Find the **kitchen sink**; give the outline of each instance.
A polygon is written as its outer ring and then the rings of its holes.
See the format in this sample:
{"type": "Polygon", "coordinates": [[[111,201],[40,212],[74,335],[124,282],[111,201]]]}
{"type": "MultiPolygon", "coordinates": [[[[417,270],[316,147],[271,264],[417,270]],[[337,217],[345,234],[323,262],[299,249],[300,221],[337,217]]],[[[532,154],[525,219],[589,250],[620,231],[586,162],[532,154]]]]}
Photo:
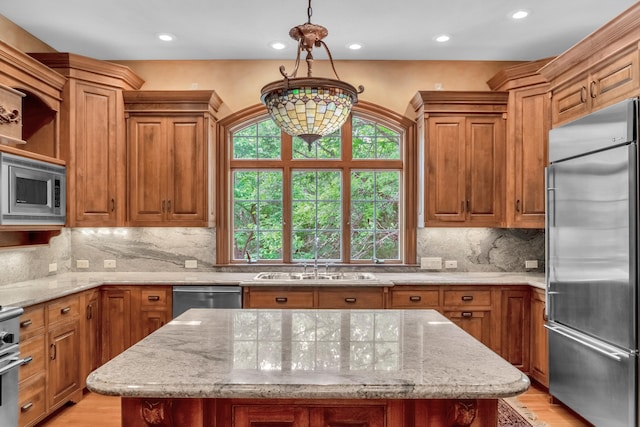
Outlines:
{"type": "Polygon", "coordinates": [[[298,281],[313,280],[326,281],[376,281],[377,279],[374,274],[365,272],[336,272],[312,273],[290,272],[261,272],[253,279],[257,281],[298,281]]]}

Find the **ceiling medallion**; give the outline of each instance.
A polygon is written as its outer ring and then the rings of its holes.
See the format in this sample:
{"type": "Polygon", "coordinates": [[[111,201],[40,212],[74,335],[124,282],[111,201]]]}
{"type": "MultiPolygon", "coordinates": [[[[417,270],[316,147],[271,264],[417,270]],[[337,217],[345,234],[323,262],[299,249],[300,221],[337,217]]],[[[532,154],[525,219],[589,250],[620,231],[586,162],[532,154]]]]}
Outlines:
{"type": "Polygon", "coordinates": [[[355,87],[340,80],[336,71],[330,51],[322,39],[329,34],[325,27],[311,23],[311,0],[309,0],[307,23],[291,28],[289,36],[298,42],[297,54],[294,71],[290,74],[286,74],[284,66],[280,66],[279,70],[284,79],[266,84],[261,91],[261,100],[267,108],[270,115],[280,129],[291,135],[299,137],[306,141],[310,151],[313,143],[323,136],[330,134],[339,129],[349,116],[352,106],[358,102],[357,95],[365,90],[363,86],[355,87]],[[323,46],[327,52],[336,79],[311,77],[313,61],[312,50],[314,46],[319,47],[323,46]],[[307,77],[298,78],[297,73],[300,63],[300,58],[302,50],[306,51],[307,77]]]}

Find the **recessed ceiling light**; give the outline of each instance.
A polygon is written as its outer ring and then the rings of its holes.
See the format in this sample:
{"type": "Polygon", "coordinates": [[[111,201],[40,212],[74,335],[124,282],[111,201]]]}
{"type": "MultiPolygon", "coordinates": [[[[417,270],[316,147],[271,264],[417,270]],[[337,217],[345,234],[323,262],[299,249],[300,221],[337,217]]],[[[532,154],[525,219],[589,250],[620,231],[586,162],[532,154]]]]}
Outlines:
{"type": "Polygon", "coordinates": [[[347,45],[347,47],[351,50],[358,50],[362,48],[363,46],[361,43],[355,42],[347,45]]]}
{"type": "Polygon", "coordinates": [[[523,10],[518,10],[511,13],[510,15],[512,19],[516,20],[520,20],[525,18],[531,13],[527,10],[521,9],[523,10]]]}
{"type": "Polygon", "coordinates": [[[163,41],[167,42],[175,40],[176,37],[172,34],[168,33],[160,33],[159,35],[158,33],[158,38],[163,41]]]}
{"type": "Polygon", "coordinates": [[[451,38],[451,36],[447,34],[440,34],[435,36],[434,35],[433,40],[442,43],[449,41],[451,38]]]}
{"type": "Polygon", "coordinates": [[[282,50],[286,48],[286,44],[282,42],[274,42],[270,44],[270,47],[276,50],[282,50]]]}

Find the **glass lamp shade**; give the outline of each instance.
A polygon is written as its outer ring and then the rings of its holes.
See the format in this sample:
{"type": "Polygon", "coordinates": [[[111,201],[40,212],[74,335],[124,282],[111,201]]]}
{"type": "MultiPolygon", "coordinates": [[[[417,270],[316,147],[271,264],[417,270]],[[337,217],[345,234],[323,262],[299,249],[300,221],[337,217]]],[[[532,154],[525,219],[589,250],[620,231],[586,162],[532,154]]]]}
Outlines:
{"type": "Polygon", "coordinates": [[[310,145],[323,136],[330,134],[339,129],[349,116],[352,105],[357,103],[357,92],[354,87],[339,80],[320,78],[285,78],[284,80],[273,82],[263,87],[261,94],[261,99],[275,123],[285,132],[293,136],[298,136],[310,145]]]}

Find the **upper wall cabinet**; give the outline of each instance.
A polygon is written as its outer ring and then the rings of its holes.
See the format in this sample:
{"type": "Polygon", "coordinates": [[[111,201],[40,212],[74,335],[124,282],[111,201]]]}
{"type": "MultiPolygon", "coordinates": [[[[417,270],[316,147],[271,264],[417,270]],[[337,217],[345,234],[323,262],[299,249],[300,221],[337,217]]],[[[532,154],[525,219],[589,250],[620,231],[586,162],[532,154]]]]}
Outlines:
{"type": "Polygon", "coordinates": [[[61,153],[67,164],[67,225],[74,227],[86,226],[93,227],[121,226],[125,224],[126,178],[126,161],[123,90],[139,89],[144,82],[127,67],[68,53],[32,53],[30,55],[67,78],[63,95],[64,101],[61,113],[61,153]]]}
{"type": "Polygon", "coordinates": [[[638,46],[640,39],[640,2],[636,4],[540,69],[540,74],[551,83],[551,126],[555,127],[622,100],[640,94],[640,60],[638,46]]]}
{"type": "Polygon", "coordinates": [[[215,183],[213,169],[215,162],[216,113],[222,102],[214,91],[128,91],[124,93],[127,128],[128,168],[128,224],[132,226],[208,226],[212,221],[215,183]]]}
{"type": "Polygon", "coordinates": [[[548,135],[550,127],[550,115],[549,84],[537,71],[552,59],[550,58],[541,60],[520,64],[499,71],[487,84],[495,91],[509,91],[506,154],[506,169],[505,226],[512,228],[545,228],[545,191],[544,170],[548,161],[548,135]]]}
{"type": "Polygon", "coordinates": [[[420,91],[411,102],[417,113],[419,144],[424,159],[420,181],[422,188],[419,193],[423,198],[424,213],[424,226],[469,226],[502,227],[504,217],[505,167],[505,141],[507,102],[508,92],[474,92],[420,91]]]}

